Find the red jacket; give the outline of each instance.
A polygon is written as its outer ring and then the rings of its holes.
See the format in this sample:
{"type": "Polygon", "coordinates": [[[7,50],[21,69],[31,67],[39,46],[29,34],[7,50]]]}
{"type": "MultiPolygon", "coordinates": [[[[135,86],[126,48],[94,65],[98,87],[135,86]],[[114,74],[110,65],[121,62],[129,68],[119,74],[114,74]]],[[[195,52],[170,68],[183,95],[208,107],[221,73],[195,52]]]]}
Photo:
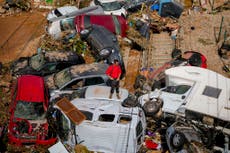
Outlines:
{"type": "Polygon", "coordinates": [[[121,69],[119,65],[113,65],[115,64],[111,65],[107,68],[106,73],[106,74],[114,79],[118,79],[116,78],[120,77],[121,71],[121,69]]]}

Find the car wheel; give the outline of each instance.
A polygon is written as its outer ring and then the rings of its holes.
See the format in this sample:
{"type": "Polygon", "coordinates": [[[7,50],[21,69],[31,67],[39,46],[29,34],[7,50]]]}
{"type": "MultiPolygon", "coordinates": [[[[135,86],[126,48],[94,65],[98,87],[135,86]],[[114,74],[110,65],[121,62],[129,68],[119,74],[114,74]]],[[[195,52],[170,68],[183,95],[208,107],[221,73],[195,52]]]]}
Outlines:
{"type": "Polygon", "coordinates": [[[157,103],[149,101],[147,102],[143,105],[143,109],[147,117],[148,116],[153,116],[159,112],[160,106],[161,105],[157,105],[157,103]]]}
{"type": "Polygon", "coordinates": [[[134,86],[134,89],[141,88],[144,84],[146,80],[146,78],[144,76],[140,75],[139,74],[136,78],[134,86]]]}
{"type": "Polygon", "coordinates": [[[185,136],[183,133],[176,131],[175,132],[175,133],[171,135],[170,142],[171,140],[171,144],[174,149],[178,151],[182,149],[185,143],[185,139],[186,141],[185,136]]]}

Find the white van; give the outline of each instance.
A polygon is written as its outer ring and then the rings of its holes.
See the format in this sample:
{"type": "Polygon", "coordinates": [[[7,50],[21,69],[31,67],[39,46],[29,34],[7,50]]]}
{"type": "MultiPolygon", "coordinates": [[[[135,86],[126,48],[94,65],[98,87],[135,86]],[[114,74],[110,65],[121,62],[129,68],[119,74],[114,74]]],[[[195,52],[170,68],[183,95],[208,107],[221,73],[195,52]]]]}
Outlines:
{"type": "Polygon", "coordinates": [[[123,107],[120,101],[116,101],[103,99],[87,99],[77,98],[69,102],[66,100],[60,100],[54,105],[54,109],[52,115],[55,119],[57,128],[57,132],[61,142],[69,146],[73,149],[76,144],[81,144],[87,147],[91,151],[101,152],[106,153],[134,153],[138,152],[141,146],[144,141],[145,132],[146,128],[146,122],[145,115],[142,109],[138,107],[123,107]],[[79,111],[84,114],[85,120],[79,121],[79,111]],[[79,110],[74,112],[73,110],[79,110]]]}
{"type": "Polygon", "coordinates": [[[165,71],[166,79],[166,87],[159,90],[156,90],[139,98],[139,102],[147,113],[151,116],[160,117],[164,119],[167,118],[174,118],[176,122],[168,128],[166,135],[167,143],[171,152],[183,151],[185,142],[195,142],[202,143],[205,147],[213,149],[217,147],[226,152],[230,152],[230,123],[230,79],[210,70],[202,68],[189,66],[183,66],[171,68],[165,71]],[[178,119],[183,120],[182,123],[178,123],[178,119]]]}

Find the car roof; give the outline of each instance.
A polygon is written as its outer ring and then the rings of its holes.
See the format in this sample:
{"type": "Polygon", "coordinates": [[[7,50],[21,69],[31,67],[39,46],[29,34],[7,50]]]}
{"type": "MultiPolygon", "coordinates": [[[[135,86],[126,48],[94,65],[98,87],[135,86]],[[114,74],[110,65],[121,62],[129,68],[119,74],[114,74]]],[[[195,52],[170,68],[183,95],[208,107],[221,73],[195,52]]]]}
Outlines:
{"type": "Polygon", "coordinates": [[[75,6],[62,6],[64,7],[60,7],[56,9],[63,14],[69,13],[75,11],[79,9],[75,6]]]}
{"type": "Polygon", "coordinates": [[[108,64],[100,63],[91,63],[89,64],[83,64],[72,66],[70,68],[70,72],[72,76],[73,77],[77,77],[91,75],[98,75],[105,74],[105,72],[108,66],[108,64]]]}
{"type": "Polygon", "coordinates": [[[75,60],[77,59],[72,57],[75,57],[79,56],[81,55],[77,55],[75,52],[69,51],[46,51],[44,54],[46,59],[49,61],[66,61],[75,60]]]}
{"type": "Polygon", "coordinates": [[[119,100],[114,92],[114,94],[113,94],[111,99],[109,99],[108,95],[109,97],[111,87],[107,86],[102,86],[97,85],[93,86],[90,86],[86,89],[85,94],[85,98],[88,99],[101,99],[117,101],[122,102],[127,98],[128,98],[128,94],[129,94],[127,90],[123,88],[120,88],[119,91],[120,91],[119,94],[121,98],[119,100]]]}
{"type": "Polygon", "coordinates": [[[45,88],[44,82],[43,78],[39,76],[29,75],[23,75],[17,79],[17,95],[16,99],[19,100],[29,102],[44,102],[45,96],[44,88],[45,88]]]}
{"type": "Polygon", "coordinates": [[[123,107],[121,104],[121,103],[110,100],[105,100],[93,99],[77,98],[73,100],[72,99],[71,103],[80,110],[88,111],[96,113],[109,114],[118,114],[123,113],[128,115],[134,115],[138,114],[139,110],[138,107],[123,107]]]}

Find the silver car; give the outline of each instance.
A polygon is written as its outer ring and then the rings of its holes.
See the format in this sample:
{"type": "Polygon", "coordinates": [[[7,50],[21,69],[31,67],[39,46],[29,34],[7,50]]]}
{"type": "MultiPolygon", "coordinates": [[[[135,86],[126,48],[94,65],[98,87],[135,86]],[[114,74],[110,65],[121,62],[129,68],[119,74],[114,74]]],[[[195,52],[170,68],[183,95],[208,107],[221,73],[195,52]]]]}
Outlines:
{"type": "Polygon", "coordinates": [[[67,91],[65,92],[76,90],[83,89],[89,86],[94,85],[106,85],[106,80],[107,82],[108,78],[105,72],[108,66],[107,64],[97,63],[92,63],[90,64],[83,64],[69,67],[57,73],[55,73],[46,77],[45,78],[46,83],[48,86],[50,93],[51,97],[52,96],[62,91],[67,91]]]}

